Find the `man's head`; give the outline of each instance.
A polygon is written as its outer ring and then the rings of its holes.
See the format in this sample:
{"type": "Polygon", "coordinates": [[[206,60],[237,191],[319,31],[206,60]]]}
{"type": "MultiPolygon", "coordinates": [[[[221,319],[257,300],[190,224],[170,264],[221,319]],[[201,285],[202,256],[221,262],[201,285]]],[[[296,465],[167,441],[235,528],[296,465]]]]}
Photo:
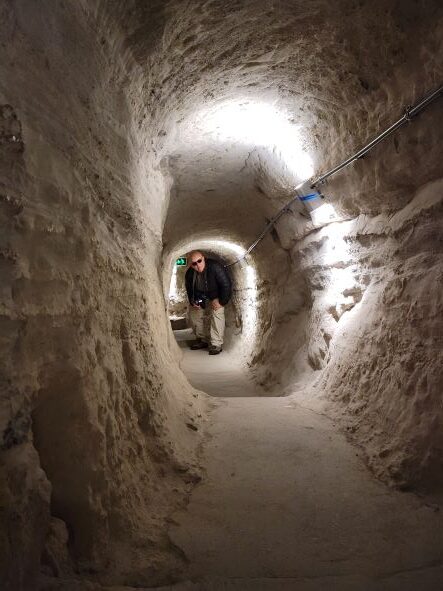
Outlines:
{"type": "Polygon", "coordinates": [[[190,267],[195,270],[199,273],[203,272],[205,268],[205,258],[203,254],[199,251],[193,251],[188,254],[188,259],[190,262],[190,267]]]}

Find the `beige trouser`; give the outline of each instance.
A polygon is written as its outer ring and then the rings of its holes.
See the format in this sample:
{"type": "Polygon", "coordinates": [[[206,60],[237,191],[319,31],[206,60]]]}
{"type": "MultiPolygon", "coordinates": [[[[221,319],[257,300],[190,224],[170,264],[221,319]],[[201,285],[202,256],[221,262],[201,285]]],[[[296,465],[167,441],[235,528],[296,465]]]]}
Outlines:
{"type": "Polygon", "coordinates": [[[222,307],[217,310],[213,310],[210,302],[208,302],[206,308],[206,309],[190,307],[190,314],[189,314],[191,325],[197,338],[209,343],[213,346],[220,347],[223,345],[223,341],[225,328],[225,314],[224,307],[222,307]]]}

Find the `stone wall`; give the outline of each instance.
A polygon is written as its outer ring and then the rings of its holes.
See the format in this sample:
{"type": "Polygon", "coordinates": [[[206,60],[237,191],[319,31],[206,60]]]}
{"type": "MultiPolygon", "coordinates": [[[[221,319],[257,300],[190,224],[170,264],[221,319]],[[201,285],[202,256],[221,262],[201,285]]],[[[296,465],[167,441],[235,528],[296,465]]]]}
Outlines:
{"type": "Polygon", "coordinates": [[[417,191],[407,206],[393,215],[360,216],[352,220],[339,222],[312,232],[289,248],[290,271],[276,277],[276,284],[263,295],[268,307],[264,315],[269,318],[253,361],[256,379],[273,393],[295,394],[300,403],[322,407],[324,411],[341,418],[343,426],[354,442],[364,447],[369,465],[378,476],[401,488],[416,487],[432,492],[439,490],[443,478],[441,426],[443,419],[440,401],[440,387],[443,379],[441,357],[442,311],[442,246],[438,230],[442,222],[442,181],[433,181],[417,191]]]}
{"type": "Polygon", "coordinates": [[[6,589],[33,589],[42,558],[47,574],[87,573],[90,578],[130,584],[171,580],[183,566],[183,558],[168,540],[165,518],[185,497],[188,487],[197,477],[194,452],[200,434],[195,429],[198,401],[175,363],[167,345],[168,327],[157,268],[161,252],[161,216],[154,211],[149,217],[149,198],[161,205],[167,195],[167,184],[162,185],[155,161],[138,152],[141,143],[131,113],[137,85],[137,70],[120,51],[118,35],[95,19],[83,5],[21,2],[1,4],[2,46],[0,101],[1,309],[1,509],[1,577],[6,589]],[[56,531],[59,542],[56,556],[49,541],[56,531]],[[148,187],[144,203],[142,181],[148,187]],[[43,552],[47,535],[49,547],[43,552]]]}

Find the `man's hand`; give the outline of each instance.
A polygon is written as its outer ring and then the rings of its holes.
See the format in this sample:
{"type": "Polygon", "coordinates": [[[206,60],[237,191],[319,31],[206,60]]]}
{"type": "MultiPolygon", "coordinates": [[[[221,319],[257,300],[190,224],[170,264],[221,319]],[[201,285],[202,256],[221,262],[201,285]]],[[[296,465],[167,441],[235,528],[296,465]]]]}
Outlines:
{"type": "Polygon", "coordinates": [[[195,303],[190,304],[192,305],[192,307],[199,309],[200,307],[201,306],[195,303]]]}
{"type": "Polygon", "coordinates": [[[214,298],[216,299],[211,300],[211,305],[213,310],[217,310],[223,307],[220,303],[218,299],[219,298],[214,298]]]}

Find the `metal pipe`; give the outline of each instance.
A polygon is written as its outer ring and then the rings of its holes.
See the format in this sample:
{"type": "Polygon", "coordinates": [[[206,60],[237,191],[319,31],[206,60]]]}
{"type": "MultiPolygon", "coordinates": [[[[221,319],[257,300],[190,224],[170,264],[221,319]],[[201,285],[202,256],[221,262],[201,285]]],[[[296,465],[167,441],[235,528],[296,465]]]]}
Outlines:
{"type": "MultiPolygon", "coordinates": [[[[329,178],[356,160],[366,155],[369,151],[399,128],[409,121],[436,99],[443,93],[443,85],[440,85],[437,89],[431,92],[426,95],[412,107],[407,107],[403,116],[388,128],[377,136],[353,155],[318,178],[309,185],[313,188],[324,183],[329,178]]],[[[257,239],[253,242],[242,256],[232,263],[225,266],[230,267],[242,261],[262,240],[284,213],[290,211],[290,206],[300,198],[298,194],[293,198],[271,219],[257,239]]]]}
{"type": "Polygon", "coordinates": [[[266,235],[273,227],[278,220],[285,213],[289,211],[289,207],[300,198],[297,195],[289,202],[270,220],[256,240],[252,243],[242,256],[232,263],[225,265],[225,267],[230,267],[240,262],[245,259],[248,254],[257,246],[266,235]]]}

